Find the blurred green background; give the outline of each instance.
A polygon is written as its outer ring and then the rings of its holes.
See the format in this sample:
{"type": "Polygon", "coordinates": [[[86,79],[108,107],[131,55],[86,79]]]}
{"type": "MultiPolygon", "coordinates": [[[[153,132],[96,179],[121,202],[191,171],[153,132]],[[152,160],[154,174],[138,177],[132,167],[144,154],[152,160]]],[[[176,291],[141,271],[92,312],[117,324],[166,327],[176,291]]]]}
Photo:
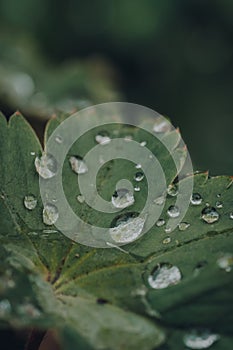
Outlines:
{"type": "Polygon", "coordinates": [[[188,146],[195,168],[201,170],[209,169],[211,175],[222,174],[233,175],[233,81],[233,0],[117,0],[84,0],[0,0],[0,109],[8,115],[18,107],[30,120],[40,133],[41,120],[45,119],[57,109],[71,111],[95,103],[120,100],[142,104],[170,117],[174,125],[180,127],[184,139],[188,146]]]}

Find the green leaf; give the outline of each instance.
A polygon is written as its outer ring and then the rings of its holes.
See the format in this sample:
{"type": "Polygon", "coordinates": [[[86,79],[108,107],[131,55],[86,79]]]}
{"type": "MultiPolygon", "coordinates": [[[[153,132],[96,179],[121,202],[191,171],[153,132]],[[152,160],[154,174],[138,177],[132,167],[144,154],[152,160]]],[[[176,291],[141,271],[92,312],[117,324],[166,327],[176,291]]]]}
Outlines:
{"type": "MultiPolygon", "coordinates": [[[[219,349],[228,348],[231,337],[233,284],[230,257],[228,271],[219,266],[219,260],[228,254],[232,254],[233,246],[233,220],[229,218],[233,206],[232,197],[232,178],[223,176],[209,179],[208,174],[195,174],[194,179],[194,192],[202,195],[202,203],[195,206],[191,204],[183,221],[190,224],[183,232],[178,228],[170,234],[165,231],[165,226],[155,226],[137,241],[124,246],[124,250],[91,248],[74,242],[67,238],[54,227],[45,225],[42,219],[43,206],[40,197],[38,176],[34,164],[35,156],[41,156],[42,149],[33,131],[21,115],[14,114],[8,125],[2,115],[0,119],[0,154],[1,166],[0,189],[0,210],[1,224],[0,229],[1,257],[0,284],[0,318],[2,326],[18,328],[35,327],[39,329],[57,328],[64,348],[106,349],[153,349],[161,345],[166,340],[161,349],[175,350],[182,347],[183,334],[193,328],[208,328],[222,336],[212,348],[219,349]],[[147,279],[157,266],[167,262],[178,267],[182,277],[179,282],[164,289],[152,289],[147,279]],[[205,223],[201,216],[206,203],[216,208],[216,201],[222,201],[222,206],[218,203],[219,220],[211,224],[205,223]],[[24,207],[24,195],[34,195],[37,200],[37,206],[32,211],[24,207]],[[177,339],[179,346],[174,343],[173,339],[177,339]],[[165,239],[170,235],[170,241],[165,239]]],[[[108,227],[116,214],[101,215],[76,199],[79,192],[77,184],[77,175],[71,171],[68,158],[63,167],[64,192],[73,210],[83,219],[108,227]]],[[[135,141],[147,141],[147,147],[156,152],[160,162],[165,170],[168,183],[172,182],[177,175],[177,170],[169,154],[156,139],[131,127],[110,127],[108,131],[111,137],[131,135],[135,141]]],[[[120,162],[112,161],[99,172],[96,184],[101,195],[109,201],[112,196],[116,182],[123,177],[132,180],[135,173],[134,165],[126,165],[125,161],[120,162]]],[[[88,139],[81,139],[72,146],[68,156],[74,154],[82,156],[95,145],[95,135],[101,130],[97,128],[88,134],[88,139]]],[[[178,131],[172,131],[164,134],[173,156],[179,147],[180,135],[178,131]]],[[[143,181],[135,203],[130,210],[138,213],[143,206],[147,193],[147,183],[143,181]]],[[[61,116],[50,121],[46,129],[45,144],[52,132],[66,116],[61,116]]],[[[175,202],[175,197],[168,196],[161,217],[167,220],[167,208],[175,202]]],[[[180,149],[183,153],[182,167],[185,156],[185,149],[180,149]]]]}

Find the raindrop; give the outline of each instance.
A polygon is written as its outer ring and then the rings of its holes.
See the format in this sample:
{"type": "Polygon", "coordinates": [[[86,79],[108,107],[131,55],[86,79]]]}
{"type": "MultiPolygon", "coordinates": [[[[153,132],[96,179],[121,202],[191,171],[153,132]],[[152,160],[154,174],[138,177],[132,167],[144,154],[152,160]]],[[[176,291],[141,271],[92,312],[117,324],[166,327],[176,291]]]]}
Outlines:
{"type": "Polygon", "coordinates": [[[163,243],[164,244],[169,244],[171,241],[171,237],[168,236],[164,238],[163,243]]]}
{"type": "Polygon", "coordinates": [[[200,205],[202,202],[202,198],[200,194],[198,193],[193,193],[191,199],[191,204],[196,205],[200,205]]]}
{"type": "Polygon", "coordinates": [[[211,333],[207,330],[196,330],[194,329],[184,335],[183,340],[184,344],[190,349],[206,349],[213,345],[220,337],[218,334],[211,333]]]}
{"type": "Polygon", "coordinates": [[[57,164],[55,159],[52,155],[44,153],[40,158],[38,157],[35,158],[35,164],[36,170],[42,178],[47,179],[51,178],[56,174],[57,168],[57,164]]]}
{"type": "Polygon", "coordinates": [[[141,169],[142,168],[141,164],[136,164],[135,168],[137,169],[141,169]]]}
{"type": "Polygon", "coordinates": [[[83,195],[79,195],[76,197],[77,199],[80,203],[84,203],[85,201],[85,197],[83,195]]]}
{"type": "Polygon", "coordinates": [[[143,147],[146,146],[147,142],[145,141],[143,141],[139,144],[143,147]]]}
{"type": "Polygon", "coordinates": [[[34,156],[35,154],[36,153],[32,151],[31,150],[30,155],[34,156]]]}
{"type": "Polygon", "coordinates": [[[62,137],[58,135],[58,136],[55,137],[55,141],[59,144],[61,144],[63,141],[62,137]]]}
{"type": "Polygon", "coordinates": [[[134,177],[134,179],[138,182],[142,181],[144,177],[144,174],[141,172],[137,172],[134,177]]]}
{"type": "Polygon", "coordinates": [[[165,224],[165,220],[164,219],[160,219],[156,222],[156,226],[159,227],[163,226],[165,224]]]}
{"type": "Polygon", "coordinates": [[[175,184],[170,184],[167,189],[167,191],[168,195],[173,196],[171,197],[177,196],[178,192],[178,186],[175,184]]]}
{"type": "Polygon", "coordinates": [[[171,227],[170,226],[166,226],[164,231],[167,233],[170,233],[171,231],[171,227]]]}
{"type": "Polygon", "coordinates": [[[179,268],[168,263],[160,263],[162,264],[157,264],[157,265],[148,278],[148,282],[150,286],[154,289],[163,289],[175,284],[179,283],[182,277],[179,268]]]}
{"type": "Polygon", "coordinates": [[[122,209],[132,205],[133,203],[134,205],[134,196],[132,192],[127,189],[121,188],[123,189],[117,189],[114,193],[111,200],[114,207],[118,208],[122,208],[122,209]]]}
{"type": "Polygon", "coordinates": [[[219,209],[223,208],[223,203],[221,201],[217,201],[216,203],[216,207],[219,209]]]}
{"type": "Polygon", "coordinates": [[[53,225],[57,220],[59,216],[58,210],[56,206],[48,203],[49,204],[46,204],[43,210],[43,222],[47,225],[53,225]]]}
{"type": "Polygon", "coordinates": [[[71,156],[69,159],[70,164],[73,171],[77,174],[83,174],[87,173],[88,169],[87,165],[86,164],[82,158],[78,156],[71,156]]]}
{"type": "Polygon", "coordinates": [[[140,188],[141,187],[138,186],[134,187],[134,191],[137,192],[141,191],[140,190],[140,188]]]}
{"type": "Polygon", "coordinates": [[[103,145],[109,144],[111,141],[110,137],[107,135],[103,135],[99,134],[95,136],[95,139],[98,144],[103,145]]]}
{"type": "Polygon", "coordinates": [[[130,213],[126,214],[123,214],[119,216],[115,221],[114,219],[114,227],[110,228],[109,232],[113,240],[118,243],[129,243],[133,241],[138,238],[142,231],[144,226],[145,220],[146,219],[138,216],[137,217],[135,213],[130,213]]]}
{"type": "Polygon", "coordinates": [[[184,231],[191,226],[190,225],[190,224],[186,222],[182,222],[180,223],[179,223],[178,227],[180,231],[184,231]]]}
{"type": "Polygon", "coordinates": [[[9,315],[11,311],[11,305],[8,299],[2,299],[0,302],[0,318],[1,318],[5,317],[9,315]]]}
{"type": "Polygon", "coordinates": [[[202,211],[202,218],[206,223],[211,224],[219,220],[219,214],[214,207],[205,207],[202,211]]]}
{"type": "Polygon", "coordinates": [[[217,264],[219,267],[220,268],[226,271],[226,272],[230,272],[232,270],[233,264],[233,255],[228,253],[226,254],[217,260],[217,264]]]}
{"type": "Polygon", "coordinates": [[[178,207],[174,205],[172,205],[168,208],[167,212],[168,216],[172,218],[175,218],[179,216],[180,215],[180,211],[178,207]]]}
{"type": "Polygon", "coordinates": [[[24,205],[28,210],[32,210],[36,207],[37,203],[37,199],[32,195],[28,195],[24,197],[24,205]]]}

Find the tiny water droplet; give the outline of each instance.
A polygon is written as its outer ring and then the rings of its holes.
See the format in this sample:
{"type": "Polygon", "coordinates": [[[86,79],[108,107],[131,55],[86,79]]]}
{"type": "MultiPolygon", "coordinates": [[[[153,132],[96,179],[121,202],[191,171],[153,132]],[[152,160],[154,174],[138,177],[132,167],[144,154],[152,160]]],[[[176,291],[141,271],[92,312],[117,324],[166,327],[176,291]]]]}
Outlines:
{"type": "Polygon", "coordinates": [[[145,218],[135,216],[135,213],[130,213],[126,214],[123,214],[119,216],[115,221],[114,219],[114,227],[110,228],[109,232],[113,240],[118,243],[128,243],[133,241],[138,238],[142,231],[145,223],[145,218]]]}
{"type": "Polygon", "coordinates": [[[118,208],[122,208],[122,209],[132,205],[134,202],[134,196],[132,192],[127,189],[121,188],[123,189],[117,189],[114,193],[111,200],[114,207],[118,208]]]}
{"type": "Polygon", "coordinates": [[[70,164],[73,171],[77,174],[83,174],[87,173],[88,169],[87,165],[86,164],[82,158],[78,156],[71,156],[69,159],[70,164]]]}
{"type": "Polygon", "coordinates": [[[51,178],[56,175],[57,169],[57,163],[55,159],[52,155],[44,153],[40,158],[38,157],[35,158],[35,160],[34,165],[35,163],[36,170],[42,178],[47,179],[51,178]]]}
{"type": "Polygon", "coordinates": [[[177,196],[178,192],[178,186],[175,184],[170,184],[167,189],[167,191],[168,195],[173,196],[171,197],[177,196]]]}
{"type": "Polygon", "coordinates": [[[160,219],[156,222],[156,226],[159,227],[163,226],[165,224],[165,220],[164,219],[160,219]]]}
{"type": "Polygon", "coordinates": [[[202,211],[202,218],[206,223],[211,224],[219,220],[219,214],[214,207],[205,207],[202,211]]]}
{"type": "Polygon", "coordinates": [[[58,136],[55,137],[55,141],[59,144],[61,144],[63,141],[62,137],[58,135],[58,136]]]}
{"type": "Polygon", "coordinates": [[[186,222],[182,222],[180,223],[179,223],[178,227],[180,231],[185,231],[189,226],[190,228],[190,224],[186,222]]]}
{"type": "Polygon", "coordinates": [[[107,135],[103,135],[99,134],[95,136],[95,139],[98,144],[103,145],[109,144],[111,142],[111,138],[107,135]]]}
{"type": "Polygon", "coordinates": [[[11,312],[11,304],[8,299],[4,299],[0,300],[0,318],[2,318],[8,316],[11,312]]]}
{"type": "Polygon", "coordinates": [[[184,344],[190,349],[206,349],[213,345],[216,341],[220,339],[220,337],[218,334],[210,333],[210,331],[206,330],[198,330],[194,329],[184,335],[183,340],[184,344]]]}
{"type": "Polygon", "coordinates": [[[159,119],[156,123],[153,128],[153,131],[156,133],[163,133],[167,132],[171,130],[171,126],[169,122],[165,120],[161,119],[159,119]]]}
{"type": "Polygon", "coordinates": [[[30,155],[34,156],[35,154],[36,153],[32,151],[31,150],[30,155]]]}
{"type": "Polygon", "coordinates": [[[76,197],[77,199],[80,203],[84,203],[85,201],[85,197],[83,195],[79,195],[76,197]]]}
{"type": "Polygon", "coordinates": [[[169,244],[171,241],[171,237],[168,236],[164,238],[163,243],[164,244],[169,244]]]}
{"type": "Polygon", "coordinates": [[[140,141],[140,145],[143,147],[146,146],[147,142],[146,141],[142,141],[141,143],[140,141]]]}
{"type": "Polygon", "coordinates": [[[144,174],[141,172],[137,172],[134,177],[134,179],[138,182],[142,181],[144,177],[144,174]]]}
{"type": "Polygon", "coordinates": [[[163,195],[157,198],[153,201],[156,205],[163,205],[165,201],[165,196],[163,195]]]}
{"type": "Polygon", "coordinates": [[[175,218],[179,216],[180,215],[180,211],[178,207],[174,205],[172,205],[168,208],[167,212],[168,216],[172,218],[175,218]]]}
{"type": "Polygon", "coordinates": [[[33,210],[37,205],[37,199],[32,195],[28,195],[24,197],[24,206],[29,210],[33,210]]]}
{"type": "Polygon", "coordinates": [[[141,164],[136,164],[135,168],[137,169],[141,169],[142,168],[141,164]]]}
{"type": "Polygon", "coordinates": [[[220,192],[219,194],[216,195],[218,199],[219,198],[221,197],[221,196],[220,192]]]}
{"type": "Polygon", "coordinates": [[[171,231],[171,227],[170,226],[166,226],[164,230],[166,234],[167,233],[170,233],[171,231]]]}
{"type": "Polygon", "coordinates": [[[51,204],[47,203],[49,204],[46,204],[43,210],[43,222],[47,225],[53,225],[58,219],[59,215],[57,207],[55,205],[51,204]]]}
{"type": "Polygon", "coordinates": [[[191,204],[195,205],[199,205],[201,204],[203,199],[202,200],[202,196],[198,193],[193,193],[191,199],[191,204]]]}
{"type": "Polygon", "coordinates": [[[229,216],[231,220],[232,218],[233,220],[233,212],[231,212],[229,216]]]}
{"type": "Polygon", "coordinates": [[[216,208],[220,209],[223,208],[223,203],[221,201],[217,201],[216,204],[216,208]]]}
{"type": "Polygon", "coordinates": [[[137,192],[141,191],[140,190],[140,188],[141,187],[138,186],[134,187],[134,191],[137,192]]]}
{"type": "Polygon", "coordinates": [[[232,270],[233,264],[233,255],[229,253],[226,254],[217,260],[217,264],[219,267],[220,268],[226,271],[226,272],[230,272],[232,270]]]}
{"type": "Polygon", "coordinates": [[[168,263],[160,263],[162,264],[157,264],[155,268],[152,272],[150,276],[148,278],[148,282],[151,288],[156,289],[163,289],[176,284],[180,282],[182,277],[179,268],[168,263]]]}

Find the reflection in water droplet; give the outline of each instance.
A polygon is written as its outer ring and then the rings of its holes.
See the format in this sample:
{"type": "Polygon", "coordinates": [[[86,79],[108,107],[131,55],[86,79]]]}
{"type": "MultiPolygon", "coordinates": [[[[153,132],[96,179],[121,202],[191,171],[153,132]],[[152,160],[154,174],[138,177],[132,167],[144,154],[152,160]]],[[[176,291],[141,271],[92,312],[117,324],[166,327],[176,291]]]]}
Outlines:
{"type": "Polygon", "coordinates": [[[82,158],[78,156],[71,156],[69,159],[70,164],[73,171],[77,174],[83,174],[87,173],[88,169],[87,165],[86,164],[82,158]]]}
{"type": "Polygon", "coordinates": [[[145,221],[145,218],[142,218],[134,215],[137,215],[133,213],[129,213],[127,214],[123,214],[118,217],[116,221],[115,219],[114,227],[110,228],[109,232],[113,240],[118,243],[128,243],[132,242],[139,237],[143,229],[145,221]]]}
{"type": "Polygon", "coordinates": [[[177,196],[178,192],[178,186],[175,184],[170,184],[167,189],[168,196],[169,195],[174,197],[175,196],[177,196]]]}
{"type": "Polygon", "coordinates": [[[145,175],[141,172],[137,172],[134,177],[137,182],[139,182],[143,180],[144,176],[145,175]]]}
{"type": "Polygon", "coordinates": [[[216,204],[216,206],[218,209],[223,208],[223,203],[221,201],[217,201],[216,204]]]}
{"type": "Polygon", "coordinates": [[[157,265],[148,278],[148,282],[150,286],[154,289],[163,289],[176,284],[180,282],[182,277],[179,268],[168,263],[163,263],[161,264],[157,264],[157,265]]]}
{"type": "Polygon", "coordinates": [[[27,209],[32,210],[36,207],[37,203],[37,199],[32,195],[28,195],[24,197],[24,205],[27,209]]]}
{"type": "Polygon", "coordinates": [[[184,344],[190,349],[206,349],[208,348],[218,340],[219,340],[220,336],[218,334],[210,333],[210,331],[206,330],[196,330],[194,329],[184,335],[183,340],[184,344]]]}
{"type": "Polygon", "coordinates": [[[160,219],[156,222],[156,226],[159,227],[163,226],[165,224],[165,220],[164,219],[160,219]]]}
{"type": "Polygon", "coordinates": [[[190,228],[190,224],[186,222],[182,222],[180,223],[179,223],[178,227],[180,231],[185,231],[189,226],[190,228]]]}
{"type": "Polygon", "coordinates": [[[219,267],[220,268],[226,271],[226,272],[230,272],[232,270],[233,264],[233,255],[229,253],[226,254],[217,260],[217,264],[219,267]]]}
{"type": "Polygon", "coordinates": [[[117,189],[114,193],[111,200],[114,207],[118,208],[122,208],[122,209],[132,205],[133,204],[135,200],[134,199],[133,193],[127,189],[121,188],[123,189],[117,189]]]}
{"type": "Polygon", "coordinates": [[[3,318],[7,316],[11,313],[11,305],[8,299],[4,299],[0,300],[0,318],[3,318]]]}
{"type": "Polygon", "coordinates": [[[57,164],[55,159],[52,155],[44,153],[40,158],[38,157],[35,158],[35,164],[36,170],[42,178],[47,179],[51,178],[56,174],[57,170],[57,164]]]}
{"type": "Polygon", "coordinates": [[[195,205],[199,205],[201,204],[203,199],[202,198],[200,194],[198,193],[193,193],[193,194],[191,198],[191,204],[195,205]]]}
{"type": "Polygon", "coordinates": [[[211,224],[219,220],[219,214],[214,207],[205,207],[202,211],[202,218],[206,223],[211,224]]]}
{"type": "Polygon", "coordinates": [[[43,222],[47,225],[53,225],[57,220],[59,216],[58,210],[56,206],[48,203],[49,204],[46,204],[43,210],[43,222]]]}
{"type": "Polygon", "coordinates": [[[103,135],[99,134],[95,136],[95,138],[96,142],[100,144],[101,145],[105,145],[110,143],[111,141],[110,137],[106,135],[103,135]]]}
{"type": "Polygon", "coordinates": [[[163,244],[169,244],[171,241],[171,237],[167,236],[165,239],[164,237],[163,244]]]}
{"type": "Polygon", "coordinates": [[[180,215],[180,211],[178,207],[174,205],[172,205],[168,208],[167,212],[168,216],[172,218],[175,218],[179,216],[180,215]]]}
{"type": "Polygon", "coordinates": [[[77,199],[80,203],[84,203],[85,201],[85,197],[83,195],[79,195],[76,197],[77,199]]]}

